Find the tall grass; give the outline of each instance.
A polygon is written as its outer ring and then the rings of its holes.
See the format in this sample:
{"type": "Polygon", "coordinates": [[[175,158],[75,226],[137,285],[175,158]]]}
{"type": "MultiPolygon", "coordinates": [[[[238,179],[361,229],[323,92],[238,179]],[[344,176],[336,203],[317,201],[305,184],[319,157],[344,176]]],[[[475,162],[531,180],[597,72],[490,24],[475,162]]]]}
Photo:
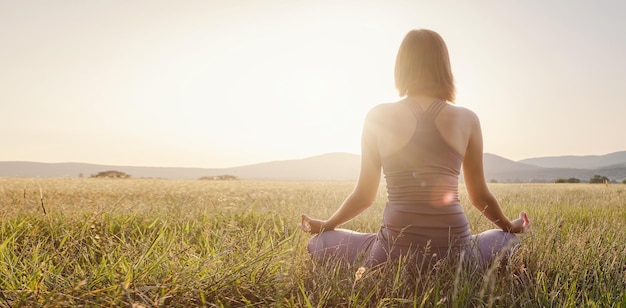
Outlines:
{"type": "MultiPolygon", "coordinates": [[[[626,307],[626,185],[552,184],[495,184],[491,186],[507,214],[514,218],[521,210],[527,211],[532,221],[532,231],[523,236],[521,248],[504,268],[476,269],[464,263],[447,260],[428,270],[402,260],[375,270],[368,269],[355,276],[358,268],[339,263],[321,265],[312,263],[305,248],[309,236],[297,228],[299,213],[307,213],[316,217],[328,217],[352,189],[353,183],[210,181],[71,179],[4,179],[0,182],[0,307],[39,306],[127,306],[144,307],[163,306],[200,307],[239,306],[326,307],[336,306],[367,307],[566,306],[626,307]]],[[[379,197],[372,207],[345,226],[365,232],[377,232],[386,196],[381,188],[379,197]]],[[[471,207],[461,186],[461,198],[475,233],[494,227],[471,207]]]]}

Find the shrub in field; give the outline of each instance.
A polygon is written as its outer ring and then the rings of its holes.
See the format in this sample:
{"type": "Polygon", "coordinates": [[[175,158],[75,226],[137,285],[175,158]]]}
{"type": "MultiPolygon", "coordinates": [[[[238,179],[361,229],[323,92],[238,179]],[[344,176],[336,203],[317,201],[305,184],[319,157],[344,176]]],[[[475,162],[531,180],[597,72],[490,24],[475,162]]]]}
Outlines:
{"type": "Polygon", "coordinates": [[[561,178],[558,179],[553,182],[558,183],[579,183],[581,182],[580,179],[576,178],[569,178],[567,179],[561,178]]]}
{"type": "Polygon", "coordinates": [[[605,176],[598,175],[594,175],[589,181],[589,183],[598,184],[598,183],[601,184],[609,183],[610,181],[610,179],[605,176]]]}
{"type": "Polygon", "coordinates": [[[232,175],[219,175],[215,176],[204,176],[198,179],[201,180],[210,180],[227,181],[231,181],[238,180],[240,179],[236,176],[232,175]]]}
{"type": "Polygon", "coordinates": [[[130,175],[121,171],[109,170],[110,171],[105,171],[99,172],[96,174],[90,176],[90,177],[95,178],[130,178],[130,175]]]}

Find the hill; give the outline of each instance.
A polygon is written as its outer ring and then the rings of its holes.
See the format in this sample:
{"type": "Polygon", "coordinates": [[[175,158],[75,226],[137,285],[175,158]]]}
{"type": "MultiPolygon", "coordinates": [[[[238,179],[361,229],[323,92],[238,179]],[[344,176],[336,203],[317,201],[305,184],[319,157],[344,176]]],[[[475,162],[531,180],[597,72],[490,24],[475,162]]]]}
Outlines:
{"type": "Polygon", "coordinates": [[[621,151],[603,155],[572,156],[563,156],[545,157],[531,158],[518,161],[522,163],[547,168],[565,168],[588,169],[598,169],[618,164],[626,164],[626,151],[621,151]]]}
{"type": "Polygon", "coordinates": [[[99,172],[109,170],[115,170],[127,173],[136,178],[162,178],[181,179],[198,178],[205,175],[215,175],[219,174],[219,169],[189,168],[163,167],[147,167],[127,166],[105,165],[82,163],[51,163],[29,162],[0,162],[0,177],[77,177],[81,175],[88,177],[99,172]]]}
{"type": "MultiPolygon", "coordinates": [[[[77,177],[81,175],[87,177],[102,171],[115,170],[129,174],[134,178],[196,179],[206,176],[234,175],[242,179],[255,180],[339,181],[356,181],[359,174],[360,156],[346,153],[331,153],[300,159],[275,161],[230,168],[190,168],[119,166],[77,163],[4,162],[0,162],[0,177],[77,177]]],[[[489,181],[494,180],[500,182],[551,182],[559,178],[577,178],[584,182],[596,174],[602,175],[614,180],[620,181],[626,178],[626,151],[596,156],[570,156],[535,158],[516,162],[494,154],[485,153],[484,158],[485,177],[489,181]],[[595,166],[592,168],[585,168],[581,166],[595,166]]]]}
{"type": "Polygon", "coordinates": [[[235,175],[241,178],[248,179],[275,180],[325,180],[352,181],[358,178],[360,162],[360,156],[346,153],[331,153],[302,159],[278,161],[257,164],[219,170],[223,173],[235,175]]]}
{"type": "Polygon", "coordinates": [[[515,163],[504,158],[507,164],[490,165],[503,159],[501,158],[487,158],[489,154],[485,154],[485,175],[488,180],[492,179],[501,182],[552,182],[556,179],[562,178],[566,179],[573,178],[577,178],[584,182],[597,174],[608,177],[609,179],[620,181],[626,178],[626,151],[622,151],[603,155],[543,157],[521,160],[515,163]]]}
{"type": "Polygon", "coordinates": [[[197,179],[204,176],[234,175],[242,179],[259,180],[299,180],[342,181],[347,180],[352,181],[357,179],[359,171],[360,159],[358,155],[343,153],[331,153],[302,159],[269,162],[230,168],[188,168],[166,167],[147,167],[104,165],[81,163],[51,163],[29,162],[0,162],[0,177],[77,177],[81,175],[87,177],[102,171],[115,170],[129,174],[134,178],[197,179]]]}

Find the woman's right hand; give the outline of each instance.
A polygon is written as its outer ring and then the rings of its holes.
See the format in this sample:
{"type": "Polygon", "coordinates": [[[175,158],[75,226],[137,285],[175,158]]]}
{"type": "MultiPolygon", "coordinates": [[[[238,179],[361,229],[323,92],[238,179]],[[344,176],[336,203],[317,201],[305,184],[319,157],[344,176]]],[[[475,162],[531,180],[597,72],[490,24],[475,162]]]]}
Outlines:
{"type": "Polygon", "coordinates": [[[509,230],[510,233],[522,233],[526,231],[530,225],[530,221],[526,213],[525,212],[521,212],[519,218],[512,221],[511,222],[511,227],[509,230]]]}
{"type": "Polygon", "coordinates": [[[301,222],[298,226],[304,231],[312,234],[316,234],[322,232],[324,229],[324,223],[325,221],[317,219],[310,218],[310,217],[302,213],[301,218],[301,222]]]}

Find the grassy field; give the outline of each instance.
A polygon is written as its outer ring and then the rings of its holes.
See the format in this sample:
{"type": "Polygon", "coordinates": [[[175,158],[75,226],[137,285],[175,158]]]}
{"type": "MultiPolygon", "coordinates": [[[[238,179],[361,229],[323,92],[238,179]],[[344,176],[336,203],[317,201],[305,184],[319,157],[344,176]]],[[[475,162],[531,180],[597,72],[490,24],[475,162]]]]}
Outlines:
{"type": "MultiPolygon", "coordinates": [[[[522,247],[505,268],[480,271],[464,265],[445,264],[426,271],[418,270],[410,264],[391,264],[377,271],[365,271],[359,279],[354,275],[357,269],[341,265],[316,265],[311,262],[305,248],[309,235],[302,233],[297,226],[300,212],[321,218],[330,215],[353,188],[353,183],[335,182],[276,182],[73,179],[0,179],[0,307],[47,306],[117,306],[140,307],[165,306],[193,307],[197,306],[360,307],[434,307],[498,306],[561,307],[626,307],[626,185],[554,184],[489,184],[511,218],[524,209],[532,220],[532,231],[522,237],[522,247]]],[[[385,198],[383,186],[373,207],[345,226],[367,232],[377,232],[385,198]]],[[[471,207],[461,185],[461,200],[468,214],[473,232],[481,232],[494,226],[471,207]]]]}

